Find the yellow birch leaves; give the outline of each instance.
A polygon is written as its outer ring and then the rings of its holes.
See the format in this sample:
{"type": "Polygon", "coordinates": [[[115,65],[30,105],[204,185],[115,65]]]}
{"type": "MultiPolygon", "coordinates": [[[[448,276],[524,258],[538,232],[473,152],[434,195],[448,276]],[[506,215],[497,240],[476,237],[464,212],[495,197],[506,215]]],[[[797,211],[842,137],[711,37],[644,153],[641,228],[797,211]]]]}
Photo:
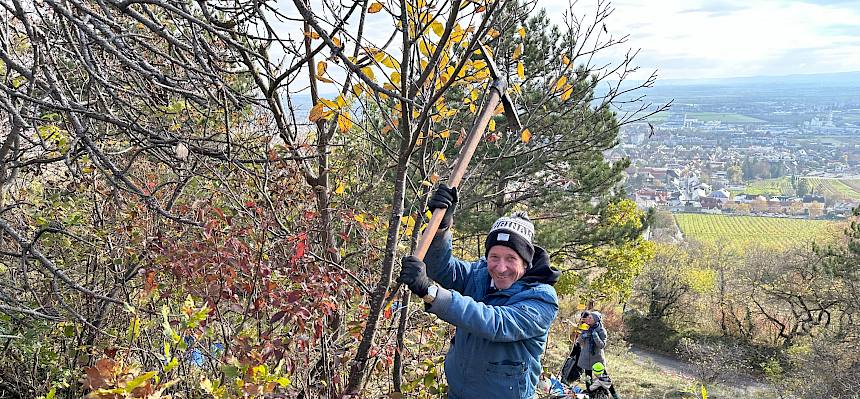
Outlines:
{"type": "Polygon", "coordinates": [[[321,120],[326,120],[336,114],[336,121],[338,129],[341,133],[345,133],[349,131],[352,126],[352,121],[350,116],[348,104],[340,94],[334,101],[321,98],[319,102],[311,109],[308,119],[312,122],[317,122],[321,120]]]}

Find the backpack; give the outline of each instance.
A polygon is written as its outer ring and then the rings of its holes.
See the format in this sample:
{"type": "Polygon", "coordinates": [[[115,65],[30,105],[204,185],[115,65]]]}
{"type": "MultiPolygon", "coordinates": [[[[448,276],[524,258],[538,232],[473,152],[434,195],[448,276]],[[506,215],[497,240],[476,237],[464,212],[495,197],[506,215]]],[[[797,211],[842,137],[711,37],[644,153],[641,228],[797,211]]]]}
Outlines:
{"type": "Polygon", "coordinates": [[[570,384],[578,380],[583,370],[577,366],[577,363],[580,355],[581,349],[580,345],[575,344],[570,354],[565,361],[562,367],[560,375],[562,381],[567,384],[570,384]]]}

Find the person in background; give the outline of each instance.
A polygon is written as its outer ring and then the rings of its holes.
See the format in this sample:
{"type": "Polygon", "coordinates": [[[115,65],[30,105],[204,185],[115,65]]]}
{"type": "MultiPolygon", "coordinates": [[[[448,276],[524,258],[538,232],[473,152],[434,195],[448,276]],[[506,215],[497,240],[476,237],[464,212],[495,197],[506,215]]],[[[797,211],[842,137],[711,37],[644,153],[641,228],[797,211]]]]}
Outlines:
{"type": "Polygon", "coordinates": [[[591,370],[592,372],[590,381],[586,380],[588,397],[594,397],[599,390],[605,390],[611,395],[613,399],[620,399],[613,385],[610,377],[606,372],[604,364],[601,362],[597,362],[592,365],[591,370]]]}
{"type": "Polygon", "coordinates": [[[429,209],[446,208],[445,215],[425,257],[426,264],[414,256],[403,257],[400,275],[397,281],[407,285],[412,292],[425,300],[425,310],[457,327],[444,362],[449,399],[533,399],[542,370],[541,357],[545,349],[550,327],[558,312],[558,299],[553,285],[559,280],[560,272],[550,266],[549,256],[545,250],[533,244],[534,227],[527,214],[514,212],[511,216],[499,218],[491,227],[485,241],[485,257],[470,263],[452,256],[452,237],[450,231],[457,199],[457,191],[441,184],[428,203],[429,209]]]}
{"type": "Polygon", "coordinates": [[[601,313],[597,311],[591,310],[582,314],[580,324],[585,324],[589,327],[581,332],[576,339],[576,343],[580,345],[581,349],[577,365],[582,368],[587,376],[591,376],[592,372],[592,366],[599,361],[602,365],[606,363],[604,349],[606,345],[607,333],[601,321],[602,317],[601,313]]]}

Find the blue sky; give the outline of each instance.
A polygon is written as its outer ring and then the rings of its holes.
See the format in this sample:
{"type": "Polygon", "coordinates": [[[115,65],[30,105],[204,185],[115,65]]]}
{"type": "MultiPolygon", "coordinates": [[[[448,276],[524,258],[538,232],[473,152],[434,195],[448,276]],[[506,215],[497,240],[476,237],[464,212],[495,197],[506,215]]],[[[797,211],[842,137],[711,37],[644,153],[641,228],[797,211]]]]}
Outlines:
{"type": "MultiPolygon", "coordinates": [[[[609,32],[617,35],[630,34],[626,48],[641,49],[637,63],[645,73],[657,69],[660,79],[683,79],[800,74],[860,71],[860,1],[722,0],[703,1],[693,0],[616,0],[611,3],[615,10],[606,23],[609,32]]],[[[569,0],[539,0],[538,6],[552,10],[567,6],[569,0]]],[[[574,7],[578,14],[593,8],[597,1],[579,0],[574,7]]],[[[556,23],[562,25],[560,13],[549,13],[556,23]]]]}

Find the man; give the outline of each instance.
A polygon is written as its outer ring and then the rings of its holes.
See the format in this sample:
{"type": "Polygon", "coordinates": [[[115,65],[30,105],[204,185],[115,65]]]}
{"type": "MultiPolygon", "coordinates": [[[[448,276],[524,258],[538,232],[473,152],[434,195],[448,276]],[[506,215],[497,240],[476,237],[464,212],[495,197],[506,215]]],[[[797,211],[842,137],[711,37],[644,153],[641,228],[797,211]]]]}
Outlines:
{"type": "Polygon", "coordinates": [[[521,399],[532,398],[541,373],[541,356],[544,351],[550,326],[558,311],[557,295],[552,285],[558,281],[560,273],[549,265],[549,255],[541,248],[533,245],[534,225],[523,212],[497,219],[486,237],[485,257],[473,262],[467,262],[452,256],[452,240],[449,229],[453,222],[453,214],[457,201],[457,191],[442,184],[427,204],[430,209],[445,208],[446,212],[427,254],[425,263],[412,256],[403,258],[399,282],[407,284],[412,292],[424,299],[426,311],[457,327],[445,361],[445,372],[449,386],[448,397],[452,399],[511,398],[521,399]]]}

